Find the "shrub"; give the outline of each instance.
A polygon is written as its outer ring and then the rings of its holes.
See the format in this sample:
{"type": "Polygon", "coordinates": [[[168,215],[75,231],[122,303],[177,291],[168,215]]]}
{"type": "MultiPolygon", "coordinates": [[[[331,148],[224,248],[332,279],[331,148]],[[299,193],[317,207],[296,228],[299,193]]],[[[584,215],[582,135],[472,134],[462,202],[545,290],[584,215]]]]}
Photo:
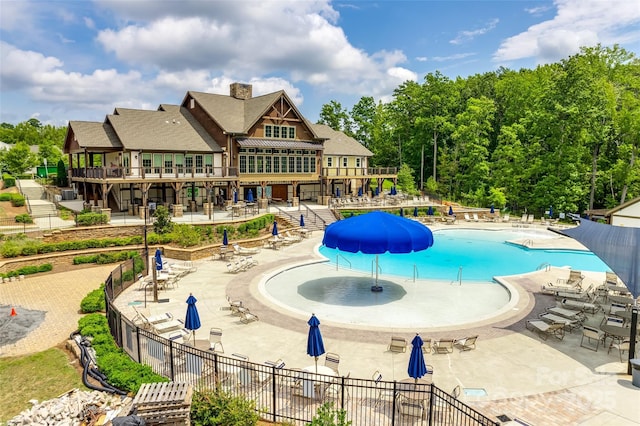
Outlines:
{"type": "Polygon", "coordinates": [[[21,254],[22,246],[15,241],[11,240],[4,243],[0,249],[0,254],[5,258],[11,258],[19,256],[21,254]]]}
{"type": "Polygon", "coordinates": [[[334,402],[328,402],[320,406],[310,424],[310,426],[348,426],[353,423],[350,421],[346,420],[346,411],[342,409],[334,409],[334,402]]]}
{"type": "Polygon", "coordinates": [[[175,224],[173,227],[172,236],[172,240],[181,247],[190,247],[198,245],[202,239],[201,235],[197,228],[191,225],[183,224],[175,224]]]}
{"type": "Polygon", "coordinates": [[[91,291],[88,295],[83,298],[80,305],[82,313],[104,312],[106,309],[104,291],[104,282],[98,289],[91,291]]]}
{"type": "Polygon", "coordinates": [[[5,193],[0,193],[0,201],[7,202],[12,200],[12,193],[7,192],[5,193]]]}
{"type": "Polygon", "coordinates": [[[4,187],[7,188],[15,186],[15,178],[12,176],[8,174],[3,174],[3,177],[4,187]]]}
{"type": "Polygon", "coordinates": [[[76,219],[78,226],[92,226],[104,224],[108,224],[108,215],[100,213],[94,213],[90,212],[88,213],[82,213],[78,215],[76,219]]]}
{"type": "Polygon", "coordinates": [[[33,219],[29,214],[25,213],[14,216],[17,223],[24,223],[31,224],[33,223],[33,219]]]}
{"type": "Polygon", "coordinates": [[[15,270],[4,273],[0,273],[0,277],[16,277],[20,275],[28,275],[37,273],[42,272],[47,272],[52,270],[53,266],[50,264],[44,264],[38,265],[25,266],[15,270]]]}
{"type": "Polygon", "coordinates": [[[225,392],[218,388],[214,390],[203,390],[194,392],[192,402],[190,414],[191,420],[193,424],[204,426],[222,425],[225,426],[245,426],[256,425],[259,419],[256,409],[255,401],[245,399],[241,396],[235,396],[225,392]]]}
{"type": "Polygon", "coordinates": [[[20,207],[25,205],[25,197],[20,194],[14,193],[12,195],[11,202],[14,207],[20,207]]]}
{"type": "Polygon", "coordinates": [[[80,335],[93,337],[92,346],[96,352],[98,369],[106,376],[109,383],[118,388],[133,393],[137,393],[142,383],[161,382],[165,382],[169,380],[154,373],[150,367],[145,365],[139,364],[131,359],[124,351],[117,347],[110,332],[107,320],[103,314],[94,313],[81,318],[78,323],[80,335]]]}
{"type": "Polygon", "coordinates": [[[153,224],[154,232],[158,234],[165,234],[171,232],[174,224],[171,220],[171,217],[167,208],[163,206],[159,206],[154,213],[155,220],[153,224]]]}

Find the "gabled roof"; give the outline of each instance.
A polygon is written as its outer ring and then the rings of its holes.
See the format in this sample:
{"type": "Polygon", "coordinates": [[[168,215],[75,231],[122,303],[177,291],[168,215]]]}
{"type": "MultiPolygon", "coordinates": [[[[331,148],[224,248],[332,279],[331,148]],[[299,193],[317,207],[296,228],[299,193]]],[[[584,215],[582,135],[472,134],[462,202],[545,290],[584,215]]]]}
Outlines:
{"type": "MultiPolygon", "coordinates": [[[[74,137],[74,141],[66,141],[66,144],[75,143],[79,149],[91,148],[108,149],[121,149],[122,146],[112,127],[107,123],[80,121],[69,121],[69,128],[73,133],[74,137]]],[[[65,153],[70,150],[70,146],[65,146],[65,153]]]]}
{"type": "Polygon", "coordinates": [[[272,139],[252,138],[243,138],[236,140],[241,148],[248,148],[252,147],[261,148],[279,148],[298,149],[319,150],[323,150],[323,145],[320,143],[316,143],[303,141],[272,139]]]}
{"type": "Polygon", "coordinates": [[[112,127],[125,149],[151,151],[163,151],[222,152],[221,148],[196,120],[189,113],[185,108],[175,105],[162,104],[157,111],[116,108],[113,115],[107,115],[107,121],[112,127]]]}
{"type": "Polygon", "coordinates": [[[637,203],[640,203],[640,197],[637,197],[639,198],[632,199],[611,209],[606,211],[605,216],[610,216],[615,213],[619,211],[637,203]]]}
{"type": "Polygon", "coordinates": [[[373,156],[373,153],[355,139],[341,132],[333,130],[331,127],[323,124],[313,124],[311,125],[318,137],[327,139],[324,143],[324,155],[339,155],[360,156],[369,157],[373,156]]]}
{"type": "Polygon", "coordinates": [[[203,109],[221,128],[224,132],[232,134],[247,134],[252,126],[268,113],[270,109],[279,99],[283,97],[296,115],[301,119],[313,134],[313,129],[310,124],[298,110],[294,104],[284,91],[280,90],[272,93],[254,97],[245,100],[235,98],[231,96],[191,91],[187,92],[185,99],[189,96],[195,100],[203,109]]]}

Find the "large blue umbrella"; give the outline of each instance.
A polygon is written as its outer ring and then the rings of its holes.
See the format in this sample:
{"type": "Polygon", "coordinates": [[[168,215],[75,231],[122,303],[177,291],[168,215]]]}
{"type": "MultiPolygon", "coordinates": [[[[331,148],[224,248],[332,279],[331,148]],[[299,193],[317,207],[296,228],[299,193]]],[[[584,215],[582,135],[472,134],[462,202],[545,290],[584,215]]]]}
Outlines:
{"type": "Polygon", "coordinates": [[[448,215],[452,215],[454,214],[452,206],[449,206],[449,208],[448,215]]]}
{"type": "Polygon", "coordinates": [[[155,268],[158,272],[159,271],[163,269],[163,266],[162,253],[160,249],[156,249],[155,256],[155,268]]]}
{"type": "Polygon", "coordinates": [[[226,246],[228,245],[228,235],[226,227],[223,232],[223,245],[226,246]]]}
{"type": "Polygon", "coordinates": [[[304,217],[302,213],[300,216],[300,227],[305,227],[304,217]]]}
{"type": "Polygon", "coordinates": [[[253,194],[252,189],[249,189],[247,195],[247,202],[251,203],[254,202],[254,198],[253,194]]]}
{"type": "Polygon", "coordinates": [[[325,353],[325,351],[322,336],[319,327],[320,323],[314,313],[308,321],[309,328],[307,346],[307,354],[314,357],[315,361],[316,372],[317,374],[317,361],[318,357],[325,353]]]}
{"type": "Polygon", "coordinates": [[[433,216],[434,214],[433,207],[431,206],[429,206],[427,213],[429,216],[433,216]]]}
{"type": "Polygon", "coordinates": [[[277,223],[278,222],[274,221],[272,230],[272,234],[273,236],[277,236],[278,234],[277,223]]]}
{"type": "Polygon", "coordinates": [[[331,224],[326,228],[323,240],[325,246],[353,253],[376,254],[376,285],[372,287],[372,291],[382,291],[378,284],[378,255],[386,252],[395,253],[407,253],[424,250],[432,246],[434,241],[431,230],[419,222],[381,211],[374,211],[369,213],[356,216],[347,220],[338,221],[331,224]]]}
{"type": "Polygon", "coordinates": [[[195,345],[195,331],[201,327],[201,324],[196,306],[197,299],[191,293],[186,302],[188,306],[187,307],[186,315],[184,325],[185,328],[193,332],[193,341],[195,345]]]}
{"type": "Polygon", "coordinates": [[[416,381],[427,373],[427,370],[424,359],[423,350],[422,352],[423,341],[418,333],[412,340],[412,348],[409,361],[408,368],[408,375],[416,381]]]}

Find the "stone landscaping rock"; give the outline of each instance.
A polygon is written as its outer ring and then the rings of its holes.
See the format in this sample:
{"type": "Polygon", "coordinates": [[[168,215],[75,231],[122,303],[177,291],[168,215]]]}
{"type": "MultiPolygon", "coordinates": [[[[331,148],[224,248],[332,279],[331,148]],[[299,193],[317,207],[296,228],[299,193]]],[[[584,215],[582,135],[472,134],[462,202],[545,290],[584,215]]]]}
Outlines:
{"type": "Polygon", "coordinates": [[[131,398],[98,391],[82,391],[74,389],[57,398],[42,402],[35,400],[30,400],[34,407],[24,411],[7,422],[7,426],[46,425],[66,426],[93,425],[101,425],[120,415],[128,414],[132,402],[131,398]]]}

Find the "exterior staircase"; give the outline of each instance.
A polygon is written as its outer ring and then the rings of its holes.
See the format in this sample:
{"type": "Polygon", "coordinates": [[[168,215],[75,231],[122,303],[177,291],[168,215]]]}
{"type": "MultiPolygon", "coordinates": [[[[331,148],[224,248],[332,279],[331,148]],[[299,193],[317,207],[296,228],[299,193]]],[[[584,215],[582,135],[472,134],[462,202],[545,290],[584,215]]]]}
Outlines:
{"type": "Polygon", "coordinates": [[[57,215],[57,209],[55,204],[47,200],[44,188],[34,180],[19,180],[17,183],[21,193],[25,196],[31,216],[33,217],[57,215]]]}

